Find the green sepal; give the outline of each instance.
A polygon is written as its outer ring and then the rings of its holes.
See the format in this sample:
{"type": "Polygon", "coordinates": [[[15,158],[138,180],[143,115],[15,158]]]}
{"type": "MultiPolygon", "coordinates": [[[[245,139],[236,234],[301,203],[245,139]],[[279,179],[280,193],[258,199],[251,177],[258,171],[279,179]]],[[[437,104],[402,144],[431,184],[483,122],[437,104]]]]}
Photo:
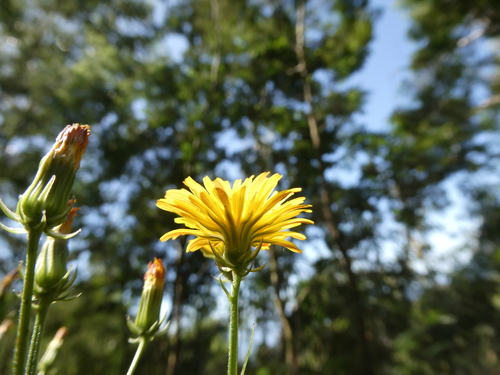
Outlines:
{"type": "Polygon", "coordinates": [[[76,231],[69,234],[63,234],[58,232],[51,229],[49,229],[44,231],[45,234],[55,239],[62,240],[68,240],[74,237],[80,233],[81,232],[81,228],[76,231]]]}
{"type": "Polygon", "coordinates": [[[79,297],[81,293],[70,297],[72,290],[70,289],[73,285],[76,279],[77,275],[77,269],[73,272],[73,267],[72,265],[63,277],[62,277],[60,281],[55,284],[51,287],[46,289],[41,287],[35,283],[34,286],[34,292],[33,294],[36,299],[49,298],[52,302],[63,301],[70,301],[79,297]]]}
{"type": "Polygon", "coordinates": [[[159,330],[159,328],[166,321],[167,314],[165,314],[163,318],[154,322],[150,328],[146,331],[143,331],[141,328],[137,327],[128,314],[126,317],[126,322],[128,327],[132,333],[139,337],[133,338],[129,338],[129,343],[135,343],[139,342],[143,338],[147,338],[150,342],[155,338],[160,336],[166,333],[170,324],[170,320],[163,329],[159,330]]]}
{"type": "MultiPolygon", "coordinates": [[[[43,201],[43,202],[47,201],[49,195],[56,180],[56,175],[52,175],[48,182],[45,186],[40,194],[37,198],[38,201],[43,201]]],[[[35,188],[33,192],[36,192],[37,188],[35,188]]],[[[32,195],[33,195],[33,193],[29,194],[32,195]]]]}
{"type": "Polygon", "coordinates": [[[27,232],[28,231],[44,231],[46,227],[47,223],[47,221],[45,211],[42,211],[41,216],[39,221],[34,221],[27,217],[24,213],[21,206],[20,206],[18,202],[18,207],[19,211],[20,221],[24,226],[27,232]]]}
{"type": "MultiPolygon", "coordinates": [[[[133,321],[132,320],[128,314],[126,317],[126,322],[128,327],[132,332],[133,334],[140,335],[141,333],[141,329],[135,325],[133,321]]],[[[130,339],[129,340],[130,342],[130,339]]]]}
{"type": "Polygon", "coordinates": [[[222,271],[220,272],[224,272],[223,269],[225,268],[232,269],[236,266],[226,259],[220,256],[214,249],[211,241],[209,241],[209,245],[215,258],[217,261],[216,266],[222,271]]]}
{"type": "Polygon", "coordinates": [[[265,263],[261,266],[256,268],[253,268],[249,271],[252,272],[256,272],[262,270],[267,264],[267,262],[265,263]]]}
{"type": "Polygon", "coordinates": [[[0,228],[1,228],[8,232],[16,234],[26,234],[27,232],[25,228],[23,227],[19,228],[15,228],[9,227],[4,224],[0,222],[0,228]]]}
{"type": "Polygon", "coordinates": [[[12,220],[17,222],[21,222],[21,219],[19,215],[9,209],[5,203],[0,199],[0,208],[5,214],[8,218],[12,220]]]}

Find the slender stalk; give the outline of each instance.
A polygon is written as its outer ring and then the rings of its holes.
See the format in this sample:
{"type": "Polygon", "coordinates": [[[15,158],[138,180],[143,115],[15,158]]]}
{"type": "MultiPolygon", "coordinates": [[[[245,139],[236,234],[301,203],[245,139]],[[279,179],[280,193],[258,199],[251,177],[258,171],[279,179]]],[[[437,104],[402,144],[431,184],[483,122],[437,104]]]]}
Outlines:
{"type": "Polygon", "coordinates": [[[140,359],[144,351],[147,341],[148,340],[144,337],[140,337],[139,342],[139,344],[131,364],[128,371],[126,375],[133,375],[136,369],[140,359]]]}
{"type": "Polygon", "coordinates": [[[40,345],[40,340],[48,310],[51,303],[51,299],[41,298],[38,307],[31,340],[30,349],[28,357],[26,375],[33,375],[37,374],[38,356],[40,345]]]}
{"type": "Polygon", "coordinates": [[[229,328],[228,367],[228,375],[237,375],[238,369],[238,298],[241,280],[242,280],[242,276],[233,271],[233,275],[232,286],[231,294],[229,298],[230,308],[230,324],[229,328]]]}
{"type": "Polygon", "coordinates": [[[28,342],[31,314],[31,302],[33,293],[34,273],[39,240],[43,231],[30,229],[28,233],[28,239],[26,259],[26,267],[24,275],[24,281],[21,296],[21,303],[19,315],[19,319],[13,362],[13,375],[22,375],[24,372],[28,342]]]}

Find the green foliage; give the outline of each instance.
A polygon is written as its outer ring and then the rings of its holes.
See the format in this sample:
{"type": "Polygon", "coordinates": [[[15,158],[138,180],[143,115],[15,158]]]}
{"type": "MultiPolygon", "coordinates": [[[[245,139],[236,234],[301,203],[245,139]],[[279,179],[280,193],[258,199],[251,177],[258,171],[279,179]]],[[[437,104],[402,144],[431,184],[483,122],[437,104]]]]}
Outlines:
{"type": "MultiPolygon", "coordinates": [[[[211,278],[218,270],[198,254],[184,254],[185,242],[159,243],[158,237],[174,227],[173,216],[156,209],[155,202],[169,188],[180,188],[187,175],[199,180],[206,175],[230,178],[270,170],[283,174],[283,187],[300,186],[314,210],[315,227],[308,232],[307,255],[284,253],[279,248],[257,262],[270,264],[242,284],[242,327],[257,322],[254,348],[248,374],[494,374],[498,366],[498,224],[497,187],[485,186],[475,173],[496,172],[496,150],[480,139],[498,130],[499,75],[485,79],[484,73],[498,70],[498,55],[484,56],[484,44],[499,40],[500,11],[496,1],[403,0],[402,4],[412,18],[411,36],[420,43],[411,65],[415,76],[405,84],[412,104],[394,110],[388,132],[372,134],[357,123],[367,99],[363,87],[353,87],[348,79],[365,64],[373,35],[375,13],[366,1],[348,0],[302,2],[197,0],[169,3],[163,15],[164,4],[123,0],[63,2],[6,0],[0,8],[0,196],[11,208],[31,181],[41,156],[66,123],[90,123],[93,132],[73,192],[82,208],[77,222],[84,232],[70,242],[70,258],[79,264],[78,299],[51,307],[42,349],[62,324],[70,330],[55,364],[58,374],[124,374],[136,349],[129,344],[125,315],[135,308],[146,263],[157,255],[167,264],[166,302],[172,324],[167,336],[148,346],[137,373],[158,374],[224,373],[226,366],[226,320],[217,283],[211,278]],[[429,215],[450,203],[443,185],[456,175],[467,176],[468,199],[476,205],[469,217],[483,218],[479,240],[463,246],[475,253],[469,263],[453,270],[445,281],[433,272],[415,272],[413,261],[428,254],[412,252],[413,235],[425,237],[430,228],[429,215]],[[302,51],[297,29],[303,3],[305,40],[302,51]],[[172,39],[187,47],[181,56],[171,53],[172,39]],[[379,260],[389,243],[396,260],[379,260]],[[395,235],[386,230],[393,219],[401,230],[395,235]],[[478,89],[491,100],[478,103],[478,89]],[[475,25],[484,31],[473,40],[475,25]]],[[[0,275],[6,274],[23,256],[23,238],[1,232],[0,275]]],[[[13,339],[11,332],[0,340],[0,373],[6,373],[13,339]]],[[[0,302],[0,320],[16,308],[14,294],[5,294],[0,302]]]]}

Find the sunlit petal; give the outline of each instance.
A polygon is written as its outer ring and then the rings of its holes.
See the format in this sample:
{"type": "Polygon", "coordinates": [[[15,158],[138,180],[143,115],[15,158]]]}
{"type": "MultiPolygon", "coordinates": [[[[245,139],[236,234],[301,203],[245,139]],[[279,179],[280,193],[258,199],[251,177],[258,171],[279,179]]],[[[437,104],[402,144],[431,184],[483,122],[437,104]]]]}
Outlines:
{"type": "Polygon", "coordinates": [[[281,191],[274,191],[282,176],[267,172],[241,180],[236,180],[231,187],[229,182],[218,178],[211,180],[208,176],[203,179],[203,186],[190,177],[185,179],[184,184],[188,189],[173,189],[167,191],[164,198],[157,201],[157,206],[161,209],[172,212],[178,215],[175,222],[186,227],[170,231],[162,236],[161,240],[175,239],[182,235],[195,236],[188,242],[187,251],[201,250],[205,256],[216,259],[217,263],[223,262],[222,266],[246,267],[247,258],[251,260],[252,248],[266,250],[272,245],[282,246],[294,252],[302,252],[296,244],[286,239],[306,240],[306,235],[287,230],[303,224],[313,224],[313,221],[298,216],[303,213],[311,213],[310,205],[304,203],[305,197],[288,198],[301,191],[301,188],[293,188],[281,191]]]}

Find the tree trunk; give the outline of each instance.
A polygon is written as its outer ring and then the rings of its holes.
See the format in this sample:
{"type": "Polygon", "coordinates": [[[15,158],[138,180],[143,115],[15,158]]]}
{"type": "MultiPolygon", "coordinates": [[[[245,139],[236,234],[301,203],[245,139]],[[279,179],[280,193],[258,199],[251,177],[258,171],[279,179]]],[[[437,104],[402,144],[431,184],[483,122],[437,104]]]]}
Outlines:
{"type": "Polygon", "coordinates": [[[322,212],[326,223],[329,236],[327,242],[331,249],[337,248],[341,252],[345,269],[348,276],[357,327],[357,332],[360,349],[360,370],[363,375],[372,375],[374,371],[372,364],[369,346],[369,342],[372,338],[372,334],[367,330],[364,307],[361,298],[356,275],[352,267],[352,261],[348,253],[348,249],[343,245],[342,234],[339,232],[337,222],[331,210],[331,202],[328,191],[328,185],[325,176],[325,168],[322,160],[322,156],[320,146],[320,136],[317,121],[315,117],[311,85],[310,86],[307,67],[305,56],[304,39],[305,25],[304,27],[305,11],[303,0],[298,0],[297,5],[296,30],[296,43],[295,50],[298,62],[295,71],[299,73],[303,79],[303,90],[304,100],[310,107],[307,117],[311,140],[312,144],[319,167],[319,173],[321,180],[321,188],[320,197],[322,205],[322,212]]]}

